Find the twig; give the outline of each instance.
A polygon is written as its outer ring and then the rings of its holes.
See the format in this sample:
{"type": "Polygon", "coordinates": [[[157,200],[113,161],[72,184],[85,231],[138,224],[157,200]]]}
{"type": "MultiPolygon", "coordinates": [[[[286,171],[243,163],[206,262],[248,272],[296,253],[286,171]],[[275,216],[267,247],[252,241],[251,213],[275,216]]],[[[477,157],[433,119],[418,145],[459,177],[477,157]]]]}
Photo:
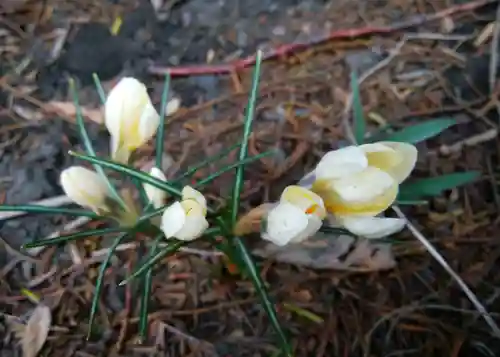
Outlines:
{"type": "Polygon", "coordinates": [[[469,137],[461,140],[451,145],[443,145],[437,150],[429,152],[429,155],[438,155],[440,154],[447,155],[461,151],[465,147],[469,147],[477,145],[487,141],[496,139],[498,135],[498,129],[492,128],[486,131],[469,137]]]}
{"type": "MultiPolygon", "coordinates": [[[[30,205],[37,205],[47,207],[58,207],[66,205],[73,203],[73,201],[69,199],[66,195],[60,195],[62,196],[57,196],[33,202],[27,203],[30,205]]],[[[28,212],[18,211],[13,212],[0,212],[0,221],[6,220],[22,216],[29,213],[28,212]]]]}
{"type": "MultiPolygon", "coordinates": [[[[303,50],[315,45],[334,40],[353,39],[364,36],[377,35],[386,35],[401,30],[419,26],[425,23],[433,21],[450,16],[454,14],[473,10],[498,1],[499,0],[475,0],[464,4],[456,5],[432,14],[414,16],[407,21],[395,23],[389,26],[367,27],[339,30],[333,31],[326,35],[303,42],[282,45],[263,52],[263,60],[275,59],[280,57],[289,55],[298,51],[303,50]]],[[[237,60],[231,63],[214,65],[196,65],[190,66],[168,67],[156,65],[152,65],[148,70],[151,74],[163,75],[169,72],[173,76],[205,75],[210,74],[229,74],[242,69],[246,68],[255,64],[255,55],[237,60]]]]}
{"type": "MultiPolygon", "coordinates": [[[[474,306],[481,314],[496,336],[500,338],[500,329],[476,296],[458,274],[453,270],[442,256],[419,230],[409,222],[407,218],[399,208],[399,207],[393,204],[392,208],[400,218],[405,219],[408,227],[412,233],[428,251],[432,256],[450,275],[457,283],[474,306]]],[[[360,84],[369,77],[388,64],[398,53],[406,39],[403,39],[395,48],[391,53],[391,54],[371,68],[364,72],[359,78],[359,82],[360,84]]],[[[343,123],[346,129],[346,135],[353,144],[357,144],[349,122],[349,115],[351,111],[353,102],[351,93],[344,112],[343,123]]]]}
{"type": "Polygon", "coordinates": [[[427,239],[407,218],[397,205],[392,207],[392,208],[399,217],[406,220],[406,224],[410,231],[421,243],[438,262],[450,275],[457,283],[460,286],[464,293],[484,319],[491,329],[496,337],[500,338],[500,329],[496,323],[474,293],[457,273],[453,270],[442,256],[432,245],[427,239]]]}
{"type": "Polygon", "coordinates": [[[498,43],[500,35],[500,2],[497,7],[496,16],[494,25],[494,29],[492,38],[490,59],[489,68],[489,84],[490,94],[494,94],[496,82],[497,76],[498,54],[498,48],[499,44],[498,43]]]}

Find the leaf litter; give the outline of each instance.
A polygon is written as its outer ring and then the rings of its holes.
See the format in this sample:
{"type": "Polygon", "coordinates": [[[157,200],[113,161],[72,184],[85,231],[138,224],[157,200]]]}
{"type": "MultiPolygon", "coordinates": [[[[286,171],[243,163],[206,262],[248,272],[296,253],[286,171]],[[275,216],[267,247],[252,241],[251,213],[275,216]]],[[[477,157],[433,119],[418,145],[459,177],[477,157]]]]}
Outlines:
{"type": "Polygon", "coordinates": [[[19,339],[23,357],[35,357],[38,355],[46,341],[48,336],[52,321],[52,316],[50,308],[44,304],[40,304],[32,311],[31,315],[26,324],[16,322],[12,322],[12,327],[17,338],[19,339]]]}

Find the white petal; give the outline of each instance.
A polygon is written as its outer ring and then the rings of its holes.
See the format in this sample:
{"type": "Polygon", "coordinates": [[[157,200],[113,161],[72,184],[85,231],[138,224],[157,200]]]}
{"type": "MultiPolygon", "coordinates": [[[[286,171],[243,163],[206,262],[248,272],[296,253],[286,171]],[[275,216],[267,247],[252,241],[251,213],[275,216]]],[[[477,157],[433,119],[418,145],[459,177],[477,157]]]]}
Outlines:
{"type": "Polygon", "coordinates": [[[305,214],[314,214],[322,219],[326,216],[326,212],[325,207],[323,200],[320,196],[313,192],[307,189],[300,186],[292,185],[285,188],[280,198],[280,202],[287,202],[294,205],[302,210],[305,214]]]}
{"type": "Polygon", "coordinates": [[[199,238],[204,232],[207,229],[209,225],[201,206],[196,202],[192,200],[188,200],[181,202],[182,207],[186,213],[186,219],[182,227],[179,231],[175,233],[174,237],[180,240],[189,241],[199,238]]]}
{"type": "Polygon", "coordinates": [[[167,238],[175,237],[178,232],[182,229],[186,221],[186,213],[180,202],[175,202],[166,209],[163,214],[161,224],[161,229],[167,238]]]}
{"type": "Polygon", "coordinates": [[[158,128],[160,122],[160,118],[158,113],[152,104],[148,96],[147,102],[143,109],[140,119],[139,131],[142,142],[144,143],[150,140],[155,134],[158,128]]]}
{"type": "MultiPolygon", "coordinates": [[[[149,184],[144,184],[143,186],[148,200],[152,203],[155,208],[158,208],[164,205],[167,195],[167,193],[163,190],[153,186],[149,184]]],[[[154,177],[165,182],[166,178],[164,174],[160,169],[156,167],[152,167],[149,174],[154,177]]]]}
{"type": "Polygon", "coordinates": [[[309,238],[313,236],[318,232],[321,227],[323,222],[321,219],[314,215],[309,215],[308,218],[308,224],[306,228],[298,235],[293,238],[291,242],[292,243],[300,243],[309,238]]]}
{"type": "Polygon", "coordinates": [[[109,132],[112,136],[119,137],[124,118],[126,118],[130,107],[136,102],[139,97],[137,93],[147,91],[146,86],[134,78],[128,77],[124,77],[112,88],[106,100],[105,107],[105,124],[109,132]]]}
{"type": "Polygon", "coordinates": [[[408,143],[398,142],[381,142],[381,144],[391,148],[400,154],[402,158],[401,164],[394,168],[390,173],[396,180],[400,183],[407,179],[413,170],[416,164],[418,156],[418,152],[417,148],[413,145],[408,143]]]}
{"type": "Polygon", "coordinates": [[[364,170],[368,165],[368,161],[363,151],[358,146],[350,146],[326,153],[318,164],[315,170],[316,180],[326,179],[335,179],[347,176],[364,170]]]}
{"type": "Polygon", "coordinates": [[[374,167],[368,167],[363,171],[354,175],[336,180],[331,185],[344,202],[357,203],[368,202],[383,194],[392,187],[394,186],[395,180],[387,173],[374,167]]]}
{"type": "Polygon", "coordinates": [[[100,209],[107,210],[106,201],[108,198],[108,188],[105,182],[97,173],[82,166],[72,166],[62,171],[60,178],[61,185],[66,195],[76,203],[84,207],[88,207],[95,210],[100,209]]]}
{"type": "Polygon", "coordinates": [[[406,220],[399,218],[385,218],[373,217],[351,216],[338,217],[338,220],[345,228],[354,234],[367,238],[372,239],[382,238],[400,231],[403,229],[406,224],[406,220]]]}
{"type": "Polygon", "coordinates": [[[181,101],[180,98],[174,97],[168,103],[166,107],[166,116],[168,116],[172,115],[176,112],[177,112],[181,105],[181,101]]]}
{"type": "Polygon", "coordinates": [[[291,242],[294,238],[299,237],[307,229],[309,221],[307,215],[299,208],[289,203],[284,202],[279,204],[269,212],[267,219],[267,226],[266,231],[262,236],[263,239],[270,241],[276,245],[283,246],[291,242]]]}
{"type": "Polygon", "coordinates": [[[185,186],[182,191],[182,200],[193,200],[197,202],[202,208],[202,209],[205,215],[206,214],[207,206],[206,198],[204,197],[202,193],[194,189],[190,186],[185,186]]]}

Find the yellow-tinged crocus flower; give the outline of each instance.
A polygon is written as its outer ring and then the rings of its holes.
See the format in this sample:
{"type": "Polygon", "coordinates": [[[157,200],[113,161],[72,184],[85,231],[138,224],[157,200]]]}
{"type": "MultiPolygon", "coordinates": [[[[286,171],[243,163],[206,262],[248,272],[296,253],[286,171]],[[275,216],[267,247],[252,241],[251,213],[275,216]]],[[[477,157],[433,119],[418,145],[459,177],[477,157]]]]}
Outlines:
{"type": "MultiPolygon", "coordinates": [[[[164,205],[167,197],[167,193],[163,190],[149,184],[143,184],[144,190],[148,199],[152,204],[154,208],[159,208],[164,205]]],[[[165,175],[160,169],[156,167],[152,167],[149,174],[155,178],[163,181],[167,181],[165,175]]]]}
{"type": "Polygon", "coordinates": [[[263,239],[270,241],[276,245],[280,246],[284,246],[291,243],[299,243],[315,234],[321,226],[326,214],[324,203],[321,197],[307,189],[299,186],[288,186],[283,192],[277,205],[269,211],[266,222],[266,228],[262,235],[263,239]]]}
{"type": "Polygon", "coordinates": [[[103,213],[111,211],[107,205],[109,198],[109,192],[108,187],[104,180],[95,172],[82,166],[72,166],[62,171],[60,178],[61,185],[66,195],[77,204],[91,209],[97,213],[103,213]]]}
{"type": "Polygon", "coordinates": [[[379,238],[396,232],[404,227],[404,220],[393,218],[385,218],[375,217],[392,205],[398,193],[398,185],[408,177],[415,165],[417,157],[417,149],[411,144],[395,142],[380,142],[358,146],[351,146],[327,153],[320,161],[315,170],[315,181],[311,189],[323,198],[327,211],[335,216],[338,222],[353,233],[369,238],[379,238]]]}
{"type": "Polygon", "coordinates": [[[162,219],[161,228],[167,238],[174,238],[186,241],[190,241],[200,237],[209,225],[206,219],[207,207],[205,197],[199,192],[189,186],[185,186],[182,191],[182,198],[180,202],[178,201],[169,206],[162,215],[162,219]]]}
{"type": "Polygon", "coordinates": [[[105,124],[111,136],[111,157],[116,161],[122,163],[127,163],[132,152],[150,140],[155,134],[158,128],[160,121],[159,115],[152,104],[145,85],[134,78],[129,77],[125,77],[111,90],[106,101],[105,108],[105,124]]]}

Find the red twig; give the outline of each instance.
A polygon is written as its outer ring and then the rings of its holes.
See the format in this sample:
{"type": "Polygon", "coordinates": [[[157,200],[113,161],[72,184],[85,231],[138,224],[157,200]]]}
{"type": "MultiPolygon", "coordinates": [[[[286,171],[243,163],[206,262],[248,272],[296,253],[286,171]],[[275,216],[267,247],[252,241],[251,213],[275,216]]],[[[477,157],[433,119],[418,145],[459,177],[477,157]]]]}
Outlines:
{"type": "MultiPolygon", "coordinates": [[[[380,35],[388,34],[393,32],[418,26],[428,22],[433,21],[462,12],[471,11],[491,3],[497,2],[500,0],[476,0],[468,3],[453,6],[438,12],[431,14],[415,16],[406,21],[395,23],[389,26],[373,27],[366,27],[333,31],[326,35],[312,39],[306,42],[286,44],[278,46],[263,53],[263,60],[276,59],[318,44],[334,40],[347,39],[355,39],[363,36],[380,35]]],[[[182,76],[216,74],[225,74],[240,70],[253,65],[255,62],[255,55],[254,55],[225,64],[209,65],[198,65],[171,67],[166,67],[157,65],[153,65],[148,68],[149,73],[163,75],[169,72],[171,76],[182,76]]]]}

